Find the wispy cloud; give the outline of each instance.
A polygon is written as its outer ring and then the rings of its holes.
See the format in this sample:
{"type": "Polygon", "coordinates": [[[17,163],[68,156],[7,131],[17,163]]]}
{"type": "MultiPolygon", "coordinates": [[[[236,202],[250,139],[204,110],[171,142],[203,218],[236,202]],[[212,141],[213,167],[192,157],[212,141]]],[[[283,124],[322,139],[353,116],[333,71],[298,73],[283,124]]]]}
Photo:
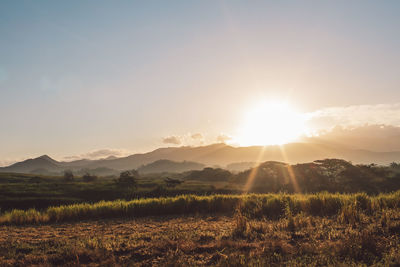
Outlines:
{"type": "Polygon", "coordinates": [[[164,137],[162,141],[163,141],[164,144],[166,144],[181,145],[182,143],[182,137],[178,136],[167,136],[169,137],[164,137]]]}
{"type": "Polygon", "coordinates": [[[179,135],[171,135],[163,138],[162,141],[165,144],[176,145],[195,146],[202,145],[206,143],[207,143],[205,135],[201,133],[190,133],[190,132],[185,134],[179,135]]]}
{"type": "Polygon", "coordinates": [[[221,134],[217,136],[216,140],[217,142],[224,143],[228,141],[232,140],[232,137],[226,134],[221,134]]]}
{"type": "Polygon", "coordinates": [[[199,133],[194,133],[196,134],[192,134],[191,137],[191,138],[196,140],[200,140],[204,139],[204,138],[203,134],[199,133]]]}
{"type": "Polygon", "coordinates": [[[344,107],[334,107],[321,109],[311,113],[307,114],[309,118],[308,123],[310,128],[318,130],[324,129],[326,130],[331,129],[336,126],[351,127],[359,127],[365,125],[383,125],[400,126],[400,103],[393,104],[362,105],[356,105],[344,107]]]}
{"type": "Polygon", "coordinates": [[[3,167],[8,166],[17,162],[17,160],[0,160],[0,167],[3,167]]]}
{"type": "Polygon", "coordinates": [[[127,156],[131,154],[128,150],[122,149],[100,149],[102,150],[97,150],[82,154],[64,157],[64,160],[70,160],[89,159],[93,159],[91,160],[106,158],[111,156],[118,157],[122,157],[127,156]]]}

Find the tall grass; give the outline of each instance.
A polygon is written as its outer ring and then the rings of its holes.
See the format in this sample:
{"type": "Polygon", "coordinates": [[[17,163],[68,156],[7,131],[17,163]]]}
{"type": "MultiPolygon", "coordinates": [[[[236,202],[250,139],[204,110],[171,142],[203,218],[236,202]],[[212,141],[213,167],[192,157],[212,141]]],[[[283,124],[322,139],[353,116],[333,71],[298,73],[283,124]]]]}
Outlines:
{"type": "Polygon", "coordinates": [[[103,201],[92,204],[79,204],[51,207],[43,211],[31,210],[13,210],[0,215],[0,224],[24,224],[45,223],[69,221],[76,221],[87,219],[153,216],[164,215],[180,215],[196,213],[206,214],[211,213],[233,213],[239,208],[242,214],[249,217],[264,217],[272,219],[278,219],[284,217],[289,213],[294,215],[300,213],[316,216],[328,216],[337,215],[344,216],[343,221],[348,216],[357,211],[370,212],[388,209],[400,208],[400,190],[394,193],[371,196],[362,193],[354,194],[332,194],[328,193],[308,194],[259,194],[237,195],[217,195],[207,196],[185,195],[174,197],[152,198],[131,200],[103,201]]]}

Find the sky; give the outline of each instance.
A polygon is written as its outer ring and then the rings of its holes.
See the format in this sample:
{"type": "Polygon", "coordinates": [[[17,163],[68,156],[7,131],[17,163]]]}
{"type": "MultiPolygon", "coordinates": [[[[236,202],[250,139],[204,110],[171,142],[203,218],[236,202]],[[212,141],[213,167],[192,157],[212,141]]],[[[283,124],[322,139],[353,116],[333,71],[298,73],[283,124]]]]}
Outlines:
{"type": "Polygon", "coordinates": [[[360,125],[371,123],[400,126],[400,1],[174,1],[17,1],[5,0],[0,3],[0,163],[47,154],[58,159],[95,155],[123,155],[151,150],[161,146],[192,144],[197,145],[227,140],[234,135],[244,113],[262,99],[290,102],[297,111],[311,116],[310,123],[319,129],[342,125],[360,125]]]}

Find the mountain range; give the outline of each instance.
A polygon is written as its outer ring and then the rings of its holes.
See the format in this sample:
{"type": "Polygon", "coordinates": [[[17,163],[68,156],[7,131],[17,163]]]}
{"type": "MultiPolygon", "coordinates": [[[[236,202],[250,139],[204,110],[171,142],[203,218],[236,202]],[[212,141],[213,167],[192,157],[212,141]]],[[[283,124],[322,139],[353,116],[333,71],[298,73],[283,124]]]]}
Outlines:
{"type": "MultiPolygon", "coordinates": [[[[247,163],[242,165],[248,168],[252,162],[277,161],[286,162],[291,164],[309,162],[319,159],[332,158],[338,158],[350,161],[354,163],[366,163],[387,164],[400,161],[400,151],[381,152],[359,149],[350,148],[344,145],[332,144],[326,142],[316,143],[309,142],[307,143],[292,143],[280,146],[265,146],[235,147],[221,143],[204,146],[192,147],[187,146],[177,147],[160,148],[147,153],[134,154],[126,157],[117,158],[113,157],[99,160],[92,160],[84,159],[67,162],[63,161],[57,161],[46,155],[16,163],[9,166],[0,168],[0,172],[39,173],[44,174],[53,172],[61,172],[66,169],[77,170],[85,169],[90,170],[102,168],[118,171],[136,169],[145,165],[161,160],[178,161],[176,162],[188,161],[192,162],[198,167],[195,163],[202,164],[201,166],[213,166],[225,167],[234,164],[236,167],[241,165],[235,163],[247,163]]],[[[163,170],[159,162],[157,171],[163,170]]],[[[148,167],[145,172],[151,171],[148,167]]]]}

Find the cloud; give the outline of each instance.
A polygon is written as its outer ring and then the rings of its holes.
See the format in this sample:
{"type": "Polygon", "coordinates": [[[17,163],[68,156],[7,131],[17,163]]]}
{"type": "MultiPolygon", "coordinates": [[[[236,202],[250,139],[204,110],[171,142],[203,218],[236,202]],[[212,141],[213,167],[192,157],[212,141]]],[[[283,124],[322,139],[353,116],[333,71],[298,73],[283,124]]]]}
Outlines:
{"type": "Polygon", "coordinates": [[[128,155],[131,153],[127,150],[121,149],[100,149],[102,150],[97,150],[82,154],[64,157],[65,160],[70,160],[89,159],[93,160],[105,158],[112,156],[117,157],[123,157],[128,155]]]}
{"type": "Polygon", "coordinates": [[[164,138],[163,139],[163,143],[166,144],[171,144],[178,145],[182,144],[182,137],[178,136],[169,136],[164,138]]]}
{"type": "Polygon", "coordinates": [[[232,139],[233,138],[225,134],[221,134],[217,136],[217,142],[225,143],[226,142],[232,139]]]}
{"type": "Polygon", "coordinates": [[[88,158],[102,158],[112,156],[119,157],[124,156],[128,153],[126,150],[116,149],[103,149],[101,150],[94,151],[86,154],[88,158]]]}
{"type": "Polygon", "coordinates": [[[194,133],[196,134],[192,134],[191,137],[191,138],[196,140],[200,140],[204,139],[204,136],[200,133],[194,133]]]}
{"type": "Polygon", "coordinates": [[[179,145],[190,146],[196,146],[203,145],[206,143],[206,139],[203,133],[190,133],[190,132],[185,134],[179,135],[171,135],[163,138],[162,141],[165,144],[179,145]]]}
{"type": "Polygon", "coordinates": [[[308,125],[313,129],[319,130],[323,129],[328,130],[336,126],[350,127],[359,127],[365,125],[383,125],[400,126],[400,103],[393,104],[362,105],[356,105],[344,107],[334,107],[321,109],[307,114],[308,118],[308,125]]]}
{"type": "Polygon", "coordinates": [[[400,151],[400,103],[394,103],[392,104],[360,105],[356,105],[344,107],[334,107],[321,109],[311,113],[306,114],[308,117],[307,125],[311,132],[311,136],[317,136],[322,140],[345,145],[351,147],[376,151],[400,151]]]}
{"type": "Polygon", "coordinates": [[[182,145],[185,146],[198,146],[211,144],[216,142],[221,143],[225,143],[234,139],[230,136],[226,134],[222,133],[217,136],[208,137],[202,133],[185,133],[187,134],[179,135],[172,135],[165,137],[162,139],[164,144],[182,145]]]}

